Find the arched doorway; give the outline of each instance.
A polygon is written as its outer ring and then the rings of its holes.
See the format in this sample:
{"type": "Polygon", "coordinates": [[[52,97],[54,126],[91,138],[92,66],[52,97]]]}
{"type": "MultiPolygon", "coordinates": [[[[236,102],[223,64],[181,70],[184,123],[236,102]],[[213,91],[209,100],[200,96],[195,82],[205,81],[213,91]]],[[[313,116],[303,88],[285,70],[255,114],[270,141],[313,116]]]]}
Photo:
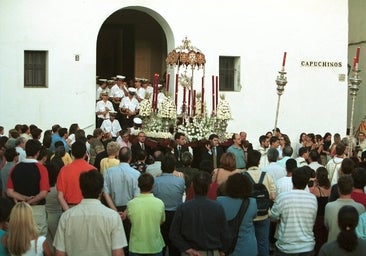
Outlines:
{"type": "Polygon", "coordinates": [[[110,79],[109,78],[118,74],[126,76],[128,80],[135,77],[141,77],[146,78],[151,81],[155,72],[163,76],[166,69],[165,59],[167,54],[167,37],[161,25],[154,19],[152,15],[158,15],[152,12],[149,16],[149,10],[144,10],[125,8],[115,12],[105,20],[99,32],[97,40],[97,47],[96,74],[101,77],[110,79]]]}

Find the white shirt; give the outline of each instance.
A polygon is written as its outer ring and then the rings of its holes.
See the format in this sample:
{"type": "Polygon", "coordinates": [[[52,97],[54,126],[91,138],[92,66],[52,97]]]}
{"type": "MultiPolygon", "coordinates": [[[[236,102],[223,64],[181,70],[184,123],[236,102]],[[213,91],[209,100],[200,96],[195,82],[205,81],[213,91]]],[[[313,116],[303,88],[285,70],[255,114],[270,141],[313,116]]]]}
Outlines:
{"type": "Polygon", "coordinates": [[[101,95],[101,93],[104,93],[105,92],[109,94],[109,89],[108,87],[104,88],[104,89],[99,86],[96,91],[96,100],[99,100],[101,95]]]}
{"type": "Polygon", "coordinates": [[[336,184],[338,181],[339,173],[338,173],[341,166],[341,164],[343,160],[344,159],[336,156],[333,157],[333,158],[329,160],[326,166],[326,168],[328,171],[328,175],[332,185],[336,184]]]}
{"type": "Polygon", "coordinates": [[[98,117],[98,118],[109,119],[109,111],[114,111],[114,109],[113,104],[109,101],[103,102],[105,101],[101,100],[97,102],[96,107],[96,112],[104,112],[108,107],[108,111],[109,110],[105,116],[103,114],[99,114],[98,117]]]}
{"type": "Polygon", "coordinates": [[[26,158],[26,153],[24,149],[18,146],[15,148],[17,153],[19,153],[18,163],[19,162],[21,162],[25,160],[26,158]]]}
{"type": "Polygon", "coordinates": [[[110,90],[109,97],[118,97],[115,95],[119,94],[120,89],[118,85],[116,84],[114,84],[111,88],[110,90]]]}
{"type": "Polygon", "coordinates": [[[283,192],[287,192],[292,190],[293,188],[292,177],[291,177],[286,176],[281,178],[276,181],[276,194],[278,195],[283,192]]]}
{"type": "Polygon", "coordinates": [[[139,109],[139,103],[135,97],[134,96],[131,100],[129,97],[124,97],[121,101],[121,102],[119,106],[121,108],[126,108],[130,110],[131,111],[135,111],[139,109]]]}
{"type": "Polygon", "coordinates": [[[279,179],[287,175],[286,170],[275,162],[271,162],[270,164],[265,167],[261,169],[261,171],[266,172],[271,176],[274,182],[275,182],[279,179]]]}
{"type": "Polygon", "coordinates": [[[324,167],[324,166],[315,161],[316,162],[310,162],[312,163],[308,164],[309,167],[315,171],[320,167],[324,167]]]}
{"type": "Polygon", "coordinates": [[[136,95],[141,99],[145,99],[146,92],[144,88],[142,87],[140,88],[138,88],[136,92],[136,95]]]}
{"type": "Polygon", "coordinates": [[[122,130],[120,124],[118,120],[114,119],[113,122],[109,119],[105,119],[107,120],[104,120],[100,128],[105,132],[110,133],[111,133],[112,137],[117,137],[119,132],[120,131],[122,130]]]}

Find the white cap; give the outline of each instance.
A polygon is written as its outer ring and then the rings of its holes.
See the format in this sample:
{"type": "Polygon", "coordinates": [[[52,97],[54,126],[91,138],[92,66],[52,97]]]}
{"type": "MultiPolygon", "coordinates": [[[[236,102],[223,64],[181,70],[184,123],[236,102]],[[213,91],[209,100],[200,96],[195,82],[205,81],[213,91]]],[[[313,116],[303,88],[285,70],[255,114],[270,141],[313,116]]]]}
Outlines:
{"type": "Polygon", "coordinates": [[[107,82],[107,79],[99,79],[100,82],[107,82]]]}
{"type": "Polygon", "coordinates": [[[135,89],[137,88],[129,87],[128,90],[130,93],[136,93],[137,90],[135,89]]]}
{"type": "Polygon", "coordinates": [[[116,75],[116,78],[120,80],[122,80],[126,78],[125,76],[121,75],[116,75]]]}
{"type": "Polygon", "coordinates": [[[109,114],[112,115],[116,115],[118,113],[115,111],[109,111],[109,114]]]}
{"type": "Polygon", "coordinates": [[[158,84],[158,87],[159,89],[163,87],[163,85],[162,84],[158,84]]]}
{"type": "Polygon", "coordinates": [[[133,120],[133,122],[137,125],[141,125],[142,123],[142,119],[141,119],[137,117],[136,116],[133,120]]]}

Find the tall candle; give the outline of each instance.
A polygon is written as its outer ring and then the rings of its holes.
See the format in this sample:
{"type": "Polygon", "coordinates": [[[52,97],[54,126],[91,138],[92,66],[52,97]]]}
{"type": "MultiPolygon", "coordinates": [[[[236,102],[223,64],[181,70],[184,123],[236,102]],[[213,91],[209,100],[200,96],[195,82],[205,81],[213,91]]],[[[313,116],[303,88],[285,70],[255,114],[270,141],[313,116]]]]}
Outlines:
{"type": "Polygon", "coordinates": [[[188,89],[188,116],[190,116],[191,102],[191,90],[188,89]]]}
{"type": "Polygon", "coordinates": [[[204,76],[202,76],[202,82],[201,97],[201,114],[203,117],[204,113],[204,76]]]}
{"type": "Polygon", "coordinates": [[[356,57],[353,57],[353,70],[356,70],[356,65],[357,61],[356,57]]]}
{"type": "Polygon", "coordinates": [[[196,90],[193,90],[192,106],[192,113],[194,117],[196,114],[196,90]]]}
{"type": "Polygon", "coordinates": [[[214,113],[215,109],[215,78],[213,74],[212,76],[212,113],[214,113]]]}
{"type": "Polygon", "coordinates": [[[217,113],[218,100],[219,92],[219,78],[220,77],[216,76],[216,83],[215,98],[216,96],[215,103],[215,113],[217,113]]]}
{"type": "Polygon", "coordinates": [[[157,102],[158,86],[159,78],[159,74],[154,74],[154,84],[153,99],[153,110],[157,109],[157,102]]]}
{"type": "Polygon", "coordinates": [[[176,109],[178,105],[177,106],[178,102],[178,80],[179,76],[180,75],[176,74],[175,83],[175,103],[176,109]]]}
{"type": "Polygon", "coordinates": [[[168,73],[166,77],[166,90],[169,94],[170,77],[170,73],[168,73]]]}
{"type": "Polygon", "coordinates": [[[182,112],[186,111],[185,110],[186,96],[186,88],[184,85],[183,94],[183,103],[182,112]]]}
{"type": "Polygon", "coordinates": [[[358,65],[359,61],[360,51],[360,47],[357,47],[356,52],[356,62],[358,65]]]}
{"type": "Polygon", "coordinates": [[[284,52],[282,65],[283,69],[284,69],[286,61],[287,52],[284,52]]]}

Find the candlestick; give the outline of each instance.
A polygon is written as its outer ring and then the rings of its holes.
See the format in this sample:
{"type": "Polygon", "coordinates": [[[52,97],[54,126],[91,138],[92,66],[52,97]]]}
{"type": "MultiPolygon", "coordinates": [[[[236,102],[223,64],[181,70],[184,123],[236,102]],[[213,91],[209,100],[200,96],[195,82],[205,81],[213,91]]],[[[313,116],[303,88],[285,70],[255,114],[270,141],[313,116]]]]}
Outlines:
{"type": "Polygon", "coordinates": [[[186,97],[186,88],[184,85],[183,94],[183,98],[182,111],[182,115],[185,111],[186,97]]]}
{"type": "Polygon", "coordinates": [[[170,73],[168,73],[166,77],[166,90],[169,94],[170,77],[170,73]]]}
{"type": "Polygon", "coordinates": [[[156,110],[157,108],[157,102],[158,86],[159,78],[159,74],[154,74],[154,84],[153,99],[153,110],[156,110]]]}
{"type": "Polygon", "coordinates": [[[217,113],[218,100],[219,92],[219,78],[220,77],[216,76],[216,83],[215,98],[216,96],[215,103],[215,113],[217,113]]]}
{"type": "Polygon", "coordinates": [[[356,57],[353,57],[353,70],[356,70],[356,65],[357,61],[356,57]]]}
{"type": "Polygon", "coordinates": [[[177,109],[178,103],[177,105],[178,101],[178,80],[179,76],[180,75],[176,74],[175,83],[175,105],[177,109]]]}
{"type": "Polygon", "coordinates": [[[285,66],[286,60],[287,52],[284,52],[282,66],[283,71],[285,66]]]}
{"type": "Polygon", "coordinates": [[[357,47],[356,52],[356,63],[359,63],[360,49],[360,47],[357,47]]]}
{"type": "Polygon", "coordinates": [[[284,71],[284,67],[283,66],[281,71],[279,71],[279,74],[281,75],[277,76],[276,82],[277,86],[277,92],[278,96],[276,112],[274,129],[278,128],[277,127],[278,118],[280,102],[280,98],[284,91],[284,89],[287,83],[287,79],[285,75],[287,73],[284,71]]]}
{"type": "Polygon", "coordinates": [[[193,90],[193,96],[192,103],[193,107],[192,105],[192,111],[194,117],[196,114],[196,90],[193,90]]]}
{"type": "Polygon", "coordinates": [[[204,76],[202,76],[202,82],[201,97],[201,114],[203,117],[204,113],[204,76]]]}
{"type": "Polygon", "coordinates": [[[188,89],[188,117],[190,117],[191,102],[191,90],[188,89]]]}

